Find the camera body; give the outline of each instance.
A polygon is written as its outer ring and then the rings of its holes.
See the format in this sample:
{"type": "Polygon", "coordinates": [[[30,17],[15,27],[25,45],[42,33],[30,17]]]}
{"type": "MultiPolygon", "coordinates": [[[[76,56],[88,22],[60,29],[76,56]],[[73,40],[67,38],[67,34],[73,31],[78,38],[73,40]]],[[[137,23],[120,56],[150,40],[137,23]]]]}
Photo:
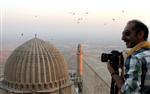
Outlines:
{"type": "Polygon", "coordinates": [[[123,66],[123,62],[124,60],[122,52],[120,52],[116,50],[112,50],[111,53],[102,53],[101,58],[102,63],[103,62],[107,62],[110,63],[115,70],[118,70],[119,67],[123,66]]]}

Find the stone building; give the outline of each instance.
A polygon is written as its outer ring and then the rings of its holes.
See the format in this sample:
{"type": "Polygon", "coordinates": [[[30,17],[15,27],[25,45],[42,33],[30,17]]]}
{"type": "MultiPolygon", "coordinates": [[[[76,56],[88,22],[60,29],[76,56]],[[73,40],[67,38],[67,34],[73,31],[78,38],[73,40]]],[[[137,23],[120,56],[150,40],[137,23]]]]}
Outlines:
{"type": "Polygon", "coordinates": [[[68,73],[67,64],[63,56],[58,50],[58,49],[51,44],[40,39],[35,37],[35,38],[32,39],[23,44],[14,50],[12,54],[10,55],[5,64],[4,73],[4,78],[0,83],[0,94],[72,94],[71,91],[71,86],[72,86],[69,81],[68,73]]]}

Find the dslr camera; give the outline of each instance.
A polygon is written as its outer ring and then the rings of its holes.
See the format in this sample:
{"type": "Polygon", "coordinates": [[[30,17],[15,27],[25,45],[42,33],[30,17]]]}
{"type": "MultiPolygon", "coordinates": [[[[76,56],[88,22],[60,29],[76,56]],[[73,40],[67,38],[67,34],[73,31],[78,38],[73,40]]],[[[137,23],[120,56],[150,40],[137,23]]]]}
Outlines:
{"type": "MultiPolygon", "coordinates": [[[[123,56],[123,52],[120,52],[116,50],[112,50],[111,53],[102,53],[101,57],[101,61],[103,62],[107,62],[110,63],[117,75],[118,74],[120,76],[122,76],[122,72],[121,72],[123,68],[123,64],[124,60],[123,56]],[[121,69],[121,71],[118,70],[121,69]]],[[[110,94],[118,94],[119,90],[119,89],[116,85],[114,80],[112,77],[111,82],[110,94]]]]}
{"type": "Polygon", "coordinates": [[[107,62],[111,64],[114,69],[116,70],[120,67],[123,66],[123,62],[124,60],[122,52],[120,52],[116,50],[112,50],[111,53],[102,53],[101,58],[102,63],[103,62],[107,62]]]}

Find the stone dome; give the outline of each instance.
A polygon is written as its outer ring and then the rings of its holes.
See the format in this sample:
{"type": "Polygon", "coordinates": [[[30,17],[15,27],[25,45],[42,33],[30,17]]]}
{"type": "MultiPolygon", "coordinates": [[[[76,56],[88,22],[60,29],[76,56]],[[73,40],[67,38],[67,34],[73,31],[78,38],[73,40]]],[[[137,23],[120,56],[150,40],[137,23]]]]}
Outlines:
{"type": "Polygon", "coordinates": [[[4,79],[3,81],[4,87],[22,92],[22,91],[27,92],[33,91],[42,92],[42,90],[52,91],[53,90],[58,89],[61,85],[61,87],[65,86],[64,87],[68,85],[68,73],[67,64],[63,56],[58,50],[58,49],[51,44],[40,39],[35,37],[35,38],[32,39],[26,42],[14,50],[7,60],[5,65],[4,74],[4,79]]]}

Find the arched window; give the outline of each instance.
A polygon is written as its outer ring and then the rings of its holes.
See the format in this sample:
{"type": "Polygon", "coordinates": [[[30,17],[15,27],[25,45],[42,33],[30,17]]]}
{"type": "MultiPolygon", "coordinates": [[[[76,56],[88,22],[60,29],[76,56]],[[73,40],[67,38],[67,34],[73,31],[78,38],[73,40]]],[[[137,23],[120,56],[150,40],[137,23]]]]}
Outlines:
{"type": "Polygon", "coordinates": [[[18,87],[17,83],[16,85],[15,83],[15,89],[19,88],[18,87]]]}
{"type": "Polygon", "coordinates": [[[53,88],[53,84],[51,82],[49,85],[50,88],[53,88]]]}
{"type": "Polygon", "coordinates": [[[48,89],[48,87],[46,83],[44,85],[44,89],[48,89]]]}
{"type": "Polygon", "coordinates": [[[32,89],[35,89],[35,85],[33,83],[32,85],[32,89]]]}
{"type": "Polygon", "coordinates": [[[56,88],[57,86],[57,82],[56,81],[54,85],[55,85],[56,88]]]}
{"type": "Polygon", "coordinates": [[[20,86],[20,89],[23,89],[24,88],[22,83],[20,86]]]}
{"type": "Polygon", "coordinates": [[[38,84],[38,89],[42,89],[42,88],[41,84],[38,84]]]}
{"type": "Polygon", "coordinates": [[[26,88],[27,89],[29,89],[29,85],[27,83],[26,88]]]}

